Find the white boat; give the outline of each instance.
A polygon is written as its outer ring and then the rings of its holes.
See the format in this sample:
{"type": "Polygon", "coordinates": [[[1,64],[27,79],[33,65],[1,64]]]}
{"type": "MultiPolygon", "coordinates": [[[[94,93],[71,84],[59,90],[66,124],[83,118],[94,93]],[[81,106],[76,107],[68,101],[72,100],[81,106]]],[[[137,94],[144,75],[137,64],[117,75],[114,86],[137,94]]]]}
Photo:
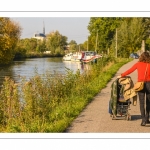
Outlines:
{"type": "Polygon", "coordinates": [[[98,55],[95,51],[84,51],[82,52],[81,63],[97,62],[95,61],[98,61],[96,60],[102,57],[102,55],[98,55]]]}
{"type": "Polygon", "coordinates": [[[80,62],[81,61],[82,53],[80,52],[76,52],[74,53],[70,53],[66,54],[63,58],[64,61],[76,61],[80,62]]]}
{"type": "Polygon", "coordinates": [[[64,62],[65,61],[71,61],[71,60],[73,53],[69,53],[67,54],[63,57],[64,62]]]}
{"type": "Polygon", "coordinates": [[[82,57],[82,53],[80,52],[76,52],[75,54],[74,52],[71,58],[71,61],[80,62],[82,57]]]}

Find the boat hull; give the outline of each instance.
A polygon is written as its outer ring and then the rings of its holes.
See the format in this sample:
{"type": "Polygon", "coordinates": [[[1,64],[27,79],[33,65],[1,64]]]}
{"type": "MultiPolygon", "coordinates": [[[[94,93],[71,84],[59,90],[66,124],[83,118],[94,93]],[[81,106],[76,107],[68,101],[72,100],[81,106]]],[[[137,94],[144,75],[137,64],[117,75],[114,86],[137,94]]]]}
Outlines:
{"type": "Polygon", "coordinates": [[[81,64],[82,63],[89,63],[91,62],[94,63],[98,61],[96,60],[102,57],[101,55],[97,55],[97,53],[93,51],[86,51],[82,52],[81,64]]]}

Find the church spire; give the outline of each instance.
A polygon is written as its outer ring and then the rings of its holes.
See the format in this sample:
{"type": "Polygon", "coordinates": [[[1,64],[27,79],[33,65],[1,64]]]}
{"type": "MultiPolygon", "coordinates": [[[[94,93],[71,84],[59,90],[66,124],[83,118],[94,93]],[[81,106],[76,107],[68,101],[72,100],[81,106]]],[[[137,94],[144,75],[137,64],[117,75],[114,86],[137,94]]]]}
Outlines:
{"type": "Polygon", "coordinates": [[[44,20],[43,23],[43,33],[45,36],[45,29],[44,20]]]}

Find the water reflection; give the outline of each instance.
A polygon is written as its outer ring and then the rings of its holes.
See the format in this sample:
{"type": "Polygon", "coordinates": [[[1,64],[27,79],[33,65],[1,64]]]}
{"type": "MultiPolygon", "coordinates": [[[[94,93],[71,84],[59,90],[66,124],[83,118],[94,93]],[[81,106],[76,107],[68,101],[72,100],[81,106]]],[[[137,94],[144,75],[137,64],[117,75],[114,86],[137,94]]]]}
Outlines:
{"type": "Polygon", "coordinates": [[[11,77],[15,82],[19,82],[20,81],[20,77],[26,77],[26,79],[28,79],[32,77],[37,73],[41,75],[45,74],[47,72],[50,74],[54,74],[54,72],[56,72],[60,74],[65,74],[66,72],[66,68],[67,68],[71,70],[75,73],[79,68],[80,72],[83,72],[86,68],[87,70],[87,65],[83,65],[79,62],[63,61],[62,60],[61,56],[60,58],[39,58],[27,59],[16,61],[15,61],[10,65],[3,67],[1,65],[0,70],[0,85],[2,85],[3,80],[4,82],[4,77],[7,76],[11,77]]]}

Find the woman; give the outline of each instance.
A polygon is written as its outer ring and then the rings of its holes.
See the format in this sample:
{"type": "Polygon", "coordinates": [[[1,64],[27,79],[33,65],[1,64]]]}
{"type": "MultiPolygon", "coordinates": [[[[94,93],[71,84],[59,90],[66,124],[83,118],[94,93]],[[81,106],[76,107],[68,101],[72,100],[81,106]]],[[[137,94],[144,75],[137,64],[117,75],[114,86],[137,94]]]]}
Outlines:
{"type": "Polygon", "coordinates": [[[144,81],[144,86],[143,90],[139,91],[138,92],[140,108],[141,115],[142,119],[141,126],[145,126],[145,125],[150,123],[149,119],[150,105],[150,56],[149,52],[143,52],[139,58],[139,61],[135,64],[129,69],[123,73],[119,76],[117,78],[123,77],[131,73],[136,70],[137,70],[138,76],[138,81],[144,81]],[[146,96],[146,114],[145,111],[145,94],[146,96]]]}

